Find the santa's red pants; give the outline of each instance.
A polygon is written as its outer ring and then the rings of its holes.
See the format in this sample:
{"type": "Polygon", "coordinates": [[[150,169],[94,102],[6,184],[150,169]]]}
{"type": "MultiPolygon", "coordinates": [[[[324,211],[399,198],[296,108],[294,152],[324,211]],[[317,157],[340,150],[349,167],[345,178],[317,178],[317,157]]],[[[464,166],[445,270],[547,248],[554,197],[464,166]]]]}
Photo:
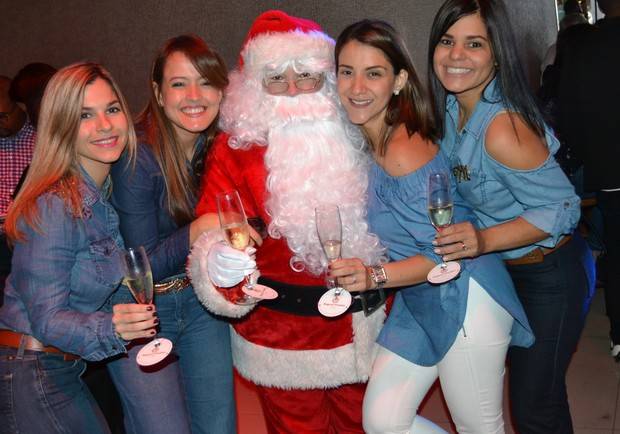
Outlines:
{"type": "Polygon", "coordinates": [[[366,384],[353,384],[331,389],[287,390],[258,386],[257,389],[261,402],[269,434],[362,434],[362,405],[366,384]]]}

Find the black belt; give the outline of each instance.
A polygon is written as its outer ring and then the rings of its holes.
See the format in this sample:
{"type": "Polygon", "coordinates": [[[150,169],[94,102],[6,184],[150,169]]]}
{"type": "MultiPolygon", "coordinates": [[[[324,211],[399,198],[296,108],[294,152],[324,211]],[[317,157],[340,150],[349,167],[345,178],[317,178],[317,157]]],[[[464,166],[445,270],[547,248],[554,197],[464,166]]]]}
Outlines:
{"type": "MultiPolygon", "coordinates": [[[[318,310],[317,305],[320,298],[328,289],[324,286],[296,285],[272,280],[261,276],[257,282],[275,289],[278,293],[278,298],[271,300],[262,300],[259,305],[273,310],[281,312],[303,316],[322,316],[318,310]]],[[[370,290],[363,292],[352,292],[352,303],[345,313],[352,313],[364,311],[367,316],[371,314],[385,303],[386,299],[385,290],[370,290]]]]}

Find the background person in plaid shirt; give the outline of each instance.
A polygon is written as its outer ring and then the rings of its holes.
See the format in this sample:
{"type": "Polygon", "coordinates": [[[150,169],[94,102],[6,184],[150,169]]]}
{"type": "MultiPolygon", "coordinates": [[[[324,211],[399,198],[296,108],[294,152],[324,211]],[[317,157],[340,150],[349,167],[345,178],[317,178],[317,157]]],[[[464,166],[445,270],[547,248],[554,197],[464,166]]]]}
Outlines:
{"type": "MultiPolygon", "coordinates": [[[[35,130],[24,111],[9,96],[9,90],[11,81],[8,77],[0,76],[0,218],[3,224],[13,193],[23,171],[31,161],[35,140],[35,130]]],[[[0,288],[4,289],[4,281],[10,270],[10,253],[3,230],[0,230],[0,288]]]]}

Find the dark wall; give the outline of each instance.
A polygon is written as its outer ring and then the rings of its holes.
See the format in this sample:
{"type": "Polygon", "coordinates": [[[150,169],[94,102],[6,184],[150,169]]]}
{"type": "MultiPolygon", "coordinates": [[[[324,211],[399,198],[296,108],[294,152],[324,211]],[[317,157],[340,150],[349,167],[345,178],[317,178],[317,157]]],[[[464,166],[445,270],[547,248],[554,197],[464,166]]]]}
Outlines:
{"type": "MultiPolygon", "coordinates": [[[[295,0],[270,1],[262,0],[142,0],[138,1],[116,0],[93,1],[79,0],[0,0],[0,74],[12,76],[26,63],[37,61],[46,62],[58,67],[80,60],[95,60],[107,66],[120,84],[134,111],[142,107],[147,94],[149,67],[154,50],[166,39],[181,33],[192,32],[201,36],[222,55],[230,67],[234,66],[243,39],[251,23],[258,14],[268,9],[279,8],[291,14],[314,19],[334,38],[347,24],[363,18],[381,18],[390,22],[404,35],[420,73],[426,74],[427,39],[433,17],[442,0],[325,0],[321,1],[295,0]]],[[[555,0],[513,0],[507,2],[533,84],[538,82],[538,65],[546,50],[555,38],[555,0]]]]}

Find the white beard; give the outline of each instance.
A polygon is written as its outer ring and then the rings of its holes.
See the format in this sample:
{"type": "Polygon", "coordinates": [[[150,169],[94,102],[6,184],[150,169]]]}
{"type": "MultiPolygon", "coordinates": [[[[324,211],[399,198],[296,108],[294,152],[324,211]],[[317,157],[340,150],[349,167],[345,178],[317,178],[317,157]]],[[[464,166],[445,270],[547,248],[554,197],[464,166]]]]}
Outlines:
{"type": "Polygon", "coordinates": [[[366,218],[368,176],[367,178],[368,158],[365,152],[361,135],[353,131],[343,117],[339,106],[322,93],[310,93],[291,98],[285,96],[267,97],[265,106],[270,108],[270,120],[265,161],[268,172],[267,189],[270,194],[265,206],[272,219],[268,229],[271,236],[275,238],[285,237],[293,255],[290,266],[297,271],[306,270],[317,276],[326,269],[327,261],[318,238],[315,222],[315,207],[325,204],[334,204],[340,207],[343,231],[342,257],[359,257],[367,264],[376,264],[384,259],[384,250],[376,236],[369,233],[366,218]]]}

